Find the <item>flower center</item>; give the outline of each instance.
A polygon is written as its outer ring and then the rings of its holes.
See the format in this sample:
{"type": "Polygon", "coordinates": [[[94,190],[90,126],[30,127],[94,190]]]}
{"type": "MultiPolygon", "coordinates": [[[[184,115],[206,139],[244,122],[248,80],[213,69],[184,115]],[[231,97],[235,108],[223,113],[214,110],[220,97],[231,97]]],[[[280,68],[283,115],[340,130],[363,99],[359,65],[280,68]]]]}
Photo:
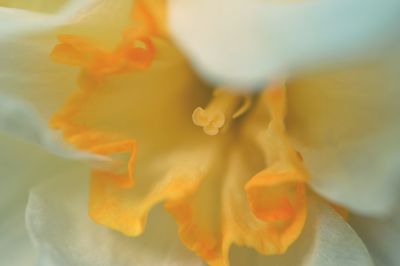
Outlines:
{"type": "Polygon", "coordinates": [[[226,129],[227,129],[232,120],[238,118],[243,114],[250,108],[251,104],[251,100],[250,96],[242,94],[236,93],[226,90],[220,88],[215,90],[213,94],[212,98],[206,108],[198,107],[193,111],[192,117],[193,123],[197,126],[202,127],[206,135],[214,136],[226,129]]]}

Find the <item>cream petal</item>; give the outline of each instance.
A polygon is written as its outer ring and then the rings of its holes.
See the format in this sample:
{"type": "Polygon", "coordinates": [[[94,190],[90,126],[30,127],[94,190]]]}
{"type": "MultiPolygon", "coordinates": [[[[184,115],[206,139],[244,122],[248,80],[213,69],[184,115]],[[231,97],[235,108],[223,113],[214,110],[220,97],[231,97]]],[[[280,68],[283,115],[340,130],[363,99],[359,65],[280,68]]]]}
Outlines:
{"type": "Polygon", "coordinates": [[[361,216],[350,216],[350,223],[363,240],[370,251],[376,265],[385,266],[394,266],[400,264],[400,256],[398,248],[400,244],[400,237],[399,233],[400,227],[400,213],[398,209],[393,213],[391,217],[383,218],[372,218],[361,216]]]}
{"type": "Polygon", "coordinates": [[[19,35],[24,33],[28,33],[32,36],[38,33],[53,30],[57,27],[77,20],[80,18],[85,17],[91,8],[99,5],[100,1],[98,0],[69,0],[63,5],[54,1],[53,5],[56,4],[59,8],[56,12],[46,13],[46,8],[33,2],[27,4],[23,3],[19,4],[13,1],[15,3],[5,3],[0,5],[0,16],[3,22],[0,27],[0,32],[3,41],[5,36],[14,35],[19,35]]]}
{"type": "Polygon", "coordinates": [[[13,211],[1,211],[0,234],[1,235],[0,242],[0,265],[10,265],[27,266],[32,265],[32,261],[34,261],[37,255],[35,249],[32,244],[27,233],[25,228],[24,217],[24,209],[25,205],[16,206],[15,203],[12,207],[13,211]]]}
{"type": "Polygon", "coordinates": [[[67,0],[15,0],[4,0],[0,1],[0,6],[12,8],[16,8],[29,10],[38,12],[49,13],[53,13],[59,9],[65,4],[69,1],[67,0]]]}
{"type": "Polygon", "coordinates": [[[89,1],[89,5],[74,16],[73,20],[69,23],[64,23],[57,31],[58,34],[69,34],[83,36],[87,38],[92,38],[102,44],[102,45],[114,48],[114,45],[120,40],[122,32],[130,25],[132,25],[132,13],[134,0],[86,0],[89,1]]]}
{"type": "Polygon", "coordinates": [[[11,203],[19,203],[15,199],[20,197],[22,201],[26,201],[27,197],[28,189],[43,178],[46,175],[54,173],[64,162],[64,160],[48,153],[42,149],[29,143],[21,142],[19,139],[0,133],[0,142],[1,146],[0,159],[1,171],[0,173],[2,185],[0,186],[1,190],[0,196],[1,194],[0,208],[6,210],[11,203]]]}
{"type": "Polygon", "coordinates": [[[398,139],[400,132],[399,106],[397,100],[400,95],[399,85],[400,55],[392,53],[386,57],[362,66],[356,65],[334,71],[305,76],[288,84],[288,111],[287,124],[289,133],[296,145],[297,150],[302,154],[306,166],[310,174],[312,187],[318,192],[331,200],[359,213],[374,215],[388,214],[395,207],[400,185],[400,143],[398,139]]]}
{"type": "Polygon", "coordinates": [[[150,213],[149,223],[143,235],[136,238],[128,237],[96,224],[88,218],[87,202],[88,180],[84,178],[89,173],[84,169],[68,169],[68,171],[62,172],[57,179],[36,188],[31,191],[26,214],[29,231],[40,252],[39,265],[78,265],[82,266],[107,265],[202,265],[198,258],[183,247],[177,235],[177,227],[170,217],[159,208],[150,213]]]}
{"type": "Polygon", "coordinates": [[[57,41],[54,30],[63,14],[53,16],[21,10],[4,8],[0,8],[0,18],[6,23],[2,23],[3,27],[0,27],[0,48],[2,52],[0,56],[0,82],[1,80],[0,92],[3,94],[20,98],[29,101],[46,118],[60,106],[73,89],[74,83],[74,78],[78,72],[72,72],[52,62],[49,55],[57,41]]]}
{"type": "MultiPolygon", "coordinates": [[[[106,45],[114,44],[120,36],[121,31],[131,22],[131,17],[133,1],[128,1],[120,0],[116,1],[108,0],[103,1],[99,0],[69,0],[56,12],[50,14],[24,9],[9,8],[0,6],[0,16],[2,23],[0,26],[0,36],[2,36],[0,43],[0,49],[3,51],[12,51],[12,53],[1,53],[2,62],[12,66],[23,67],[22,72],[27,74],[28,70],[32,70],[31,76],[35,75],[36,79],[45,70],[50,71],[49,76],[53,79],[61,80],[68,73],[64,73],[60,76],[54,76],[54,72],[61,70],[67,72],[50,60],[50,53],[57,42],[57,36],[61,34],[76,33],[92,37],[106,45]],[[39,69],[32,68],[32,66],[37,67],[39,69]]],[[[57,86],[50,86],[50,88],[59,87],[63,83],[58,83],[57,86]]]]}
{"type": "MultiPolygon", "coordinates": [[[[0,17],[2,21],[0,28],[0,53],[0,115],[2,119],[0,123],[0,130],[5,130],[10,133],[18,135],[43,146],[55,153],[68,157],[89,157],[87,159],[99,159],[98,157],[74,151],[58,140],[58,135],[49,129],[45,121],[61,106],[76,87],[76,79],[78,71],[51,61],[50,54],[57,42],[58,29],[64,33],[73,28],[85,30],[104,28],[104,13],[107,11],[108,16],[121,17],[126,19],[115,19],[117,26],[121,26],[122,22],[127,20],[130,12],[128,6],[133,5],[127,1],[115,1],[80,0],[67,2],[60,11],[54,14],[48,14],[19,9],[0,7],[0,17]],[[98,23],[101,17],[103,23],[98,23]]],[[[109,31],[116,28],[108,27],[109,31]]],[[[27,7],[21,2],[22,7],[27,7]]],[[[108,32],[104,29],[104,33],[108,32]]]]}
{"type": "Polygon", "coordinates": [[[214,0],[193,1],[186,0],[169,0],[170,26],[173,35],[203,76],[216,83],[237,86],[253,87],[264,86],[266,81],[276,80],[276,76],[285,75],[299,67],[339,62],[374,54],[379,46],[398,34],[400,2],[388,0],[383,1],[367,0],[282,1],[214,0]]]}
{"type": "Polygon", "coordinates": [[[10,138],[6,138],[0,134],[0,144],[2,148],[0,154],[0,170],[1,168],[0,180],[0,265],[29,265],[28,262],[35,258],[35,251],[30,241],[24,225],[24,209],[26,205],[26,201],[29,187],[39,176],[35,176],[29,181],[28,176],[36,160],[30,165],[26,165],[29,161],[28,157],[18,158],[24,152],[23,145],[16,146],[16,141],[10,138]],[[20,166],[24,164],[24,169],[20,166]]]}
{"type": "Polygon", "coordinates": [[[105,157],[77,150],[63,141],[62,137],[56,131],[49,129],[46,123],[29,103],[21,100],[0,94],[0,130],[15,137],[20,137],[25,140],[36,144],[46,149],[54,154],[67,158],[83,160],[94,164],[106,163],[108,159],[105,157]]]}
{"type": "Polygon", "coordinates": [[[342,265],[351,266],[362,266],[373,265],[371,258],[364,244],[352,228],[330,207],[319,198],[311,197],[309,201],[309,215],[303,231],[300,237],[288,250],[285,254],[276,256],[261,256],[247,250],[236,248],[231,251],[231,258],[233,266],[250,265],[259,266],[263,265],[280,266],[321,266],[319,265],[330,266],[342,265]]]}
{"type": "Polygon", "coordinates": [[[0,50],[2,51],[0,59],[0,79],[1,83],[0,92],[9,95],[20,97],[29,101],[47,118],[64,103],[67,98],[76,88],[76,79],[79,71],[53,62],[50,57],[50,53],[58,42],[57,35],[62,34],[68,34],[68,30],[76,29],[81,31],[90,30],[98,32],[98,28],[102,28],[103,34],[108,36],[108,32],[103,27],[105,23],[104,13],[108,11],[108,16],[120,17],[124,19],[114,19],[117,26],[129,19],[129,6],[125,3],[130,1],[108,1],[88,0],[82,1],[78,0],[69,2],[59,13],[52,15],[38,13],[22,10],[0,7],[0,17],[3,22],[0,27],[0,50]]]}
{"type": "Polygon", "coordinates": [[[64,160],[49,154],[38,147],[21,141],[14,137],[4,135],[0,132],[0,236],[0,265],[31,265],[36,256],[35,250],[30,240],[25,227],[25,221],[24,217],[25,209],[28,198],[28,192],[31,187],[45,178],[57,173],[61,167],[65,167],[65,164],[69,165],[64,160]]]}

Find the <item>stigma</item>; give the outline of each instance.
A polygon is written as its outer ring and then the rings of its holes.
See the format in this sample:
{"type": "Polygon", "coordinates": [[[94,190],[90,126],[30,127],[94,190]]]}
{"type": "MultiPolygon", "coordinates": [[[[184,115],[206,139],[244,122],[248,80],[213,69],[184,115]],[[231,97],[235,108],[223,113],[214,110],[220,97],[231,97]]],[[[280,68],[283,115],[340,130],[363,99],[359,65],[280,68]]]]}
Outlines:
{"type": "Polygon", "coordinates": [[[202,127],[204,133],[210,136],[214,136],[227,129],[232,120],[239,117],[243,114],[250,108],[251,104],[251,100],[250,96],[233,92],[229,90],[219,88],[214,90],[212,98],[206,108],[198,107],[193,111],[192,116],[193,123],[197,126],[202,127]]]}

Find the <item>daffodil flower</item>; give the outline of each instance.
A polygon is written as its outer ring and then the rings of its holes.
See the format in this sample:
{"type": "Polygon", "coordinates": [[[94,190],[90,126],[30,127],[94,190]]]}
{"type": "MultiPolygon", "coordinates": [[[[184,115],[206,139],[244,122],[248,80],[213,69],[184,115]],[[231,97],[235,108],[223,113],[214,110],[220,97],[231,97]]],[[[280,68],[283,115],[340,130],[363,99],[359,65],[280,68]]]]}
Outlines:
{"type": "Polygon", "coordinates": [[[399,59],[398,48],[393,42],[397,28],[391,28],[397,17],[399,4],[384,0],[381,5],[368,0],[364,7],[370,18],[357,15],[360,1],[283,2],[265,1],[192,1],[170,0],[88,1],[41,1],[29,3],[25,1],[2,1],[0,11],[1,60],[0,65],[0,129],[36,143],[36,147],[5,135],[1,137],[2,213],[0,252],[4,265],[29,264],[35,255],[26,243],[22,221],[25,191],[42,178],[48,178],[31,191],[26,210],[26,227],[36,248],[39,265],[307,265],[373,265],[371,253],[378,265],[395,265],[399,261],[395,246],[400,242],[394,229],[398,223],[392,216],[396,207],[400,167],[398,88],[399,59]],[[341,35],[342,25],[331,25],[334,11],[345,11],[342,23],[355,22],[341,35]],[[304,40],[300,36],[308,26],[314,31],[304,40]],[[375,37],[381,38],[376,42],[367,42],[375,37]]]}

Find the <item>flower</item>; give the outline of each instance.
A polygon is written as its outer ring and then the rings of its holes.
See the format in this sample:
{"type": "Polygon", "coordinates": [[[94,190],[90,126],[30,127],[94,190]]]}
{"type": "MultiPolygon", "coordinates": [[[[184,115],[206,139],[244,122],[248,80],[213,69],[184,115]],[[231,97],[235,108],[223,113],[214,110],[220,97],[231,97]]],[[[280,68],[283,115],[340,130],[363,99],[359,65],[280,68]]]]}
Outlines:
{"type": "MultiPolygon", "coordinates": [[[[41,251],[40,262],[44,264],[67,265],[124,265],[134,263],[140,265],[169,264],[189,265],[201,263],[176,242],[171,242],[177,247],[169,250],[170,239],[175,239],[173,224],[156,209],[156,218],[147,215],[154,205],[162,202],[178,223],[181,241],[210,265],[249,264],[265,263],[291,265],[300,259],[306,265],[334,265],[352,262],[356,265],[372,265],[369,254],[362,242],[338,213],[346,216],[347,211],[333,203],[329,204],[323,196],[356,211],[374,214],[389,210],[388,201],[380,201],[381,194],[374,195],[365,189],[374,204],[365,206],[362,192],[355,197],[351,195],[358,184],[357,179],[364,171],[338,163],[338,153],[351,162],[363,163],[353,159],[355,151],[379,152],[384,156],[390,156],[399,150],[391,139],[399,133],[394,112],[397,108],[394,100],[396,83],[392,72],[398,64],[395,58],[373,59],[368,67],[353,66],[341,72],[304,74],[284,82],[278,80],[269,83],[265,90],[257,92],[241,92],[228,86],[213,87],[198,78],[184,57],[171,41],[165,22],[167,15],[162,1],[135,1],[132,23],[130,19],[130,2],[102,2],[90,7],[91,13],[75,18],[77,22],[57,29],[58,43],[53,45],[51,56],[54,61],[68,66],[59,66],[44,58],[44,63],[57,70],[51,79],[49,73],[41,74],[39,84],[58,78],[58,73],[65,75],[49,89],[68,87],[51,109],[51,126],[62,132],[64,141],[78,150],[63,147],[50,130],[42,130],[40,119],[32,115],[33,111],[8,99],[4,102],[6,120],[19,110],[21,119],[37,119],[30,123],[4,123],[4,129],[25,135],[58,154],[92,161],[92,175],[90,184],[89,213],[94,221],[130,236],[143,234],[148,219],[151,229],[143,239],[134,240],[92,225],[85,216],[82,180],[70,176],[85,175],[84,167],[47,156],[45,160],[57,171],[59,163],[71,168],[66,174],[71,180],[59,178],[31,192],[27,212],[28,228],[36,245],[41,251]],[[388,119],[376,120],[370,130],[352,124],[356,120],[370,125],[372,115],[364,109],[371,103],[388,105],[375,110],[388,119]],[[99,18],[115,8],[124,15],[113,23],[104,24],[99,18]],[[232,244],[250,247],[267,256],[255,256],[247,250],[233,250],[229,261],[229,251],[232,244]],[[373,93],[375,84],[382,85],[386,93],[373,93]],[[20,124],[28,127],[29,132],[39,133],[39,137],[27,134],[20,124]],[[151,252],[162,253],[166,251],[166,257],[153,256],[151,252]],[[343,180],[351,173],[357,181],[343,180]],[[342,183],[352,185],[347,191],[340,187],[342,183]],[[368,96],[360,97],[359,90],[368,91],[368,96]],[[79,73],[70,69],[71,65],[79,68],[79,73]],[[310,182],[319,195],[306,185],[310,182]],[[343,128],[331,126],[337,121],[343,128]],[[57,203],[61,196],[68,200],[57,203]]],[[[397,163],[383,164],[377,159],[368,171],[384,171],[396,173],[397,163]]],[[[395,176],[384,182],[376,182],[384,190],[394,182],[395,176]]],[[[63,14],[52,22],[57,26],[69,15],[63,14]]],[[[18,80],[9,77],[10,85],[18,84],[18,80]]],[[[39,35],[38,45],[45,44],[43,37],[39,35]]]]}

